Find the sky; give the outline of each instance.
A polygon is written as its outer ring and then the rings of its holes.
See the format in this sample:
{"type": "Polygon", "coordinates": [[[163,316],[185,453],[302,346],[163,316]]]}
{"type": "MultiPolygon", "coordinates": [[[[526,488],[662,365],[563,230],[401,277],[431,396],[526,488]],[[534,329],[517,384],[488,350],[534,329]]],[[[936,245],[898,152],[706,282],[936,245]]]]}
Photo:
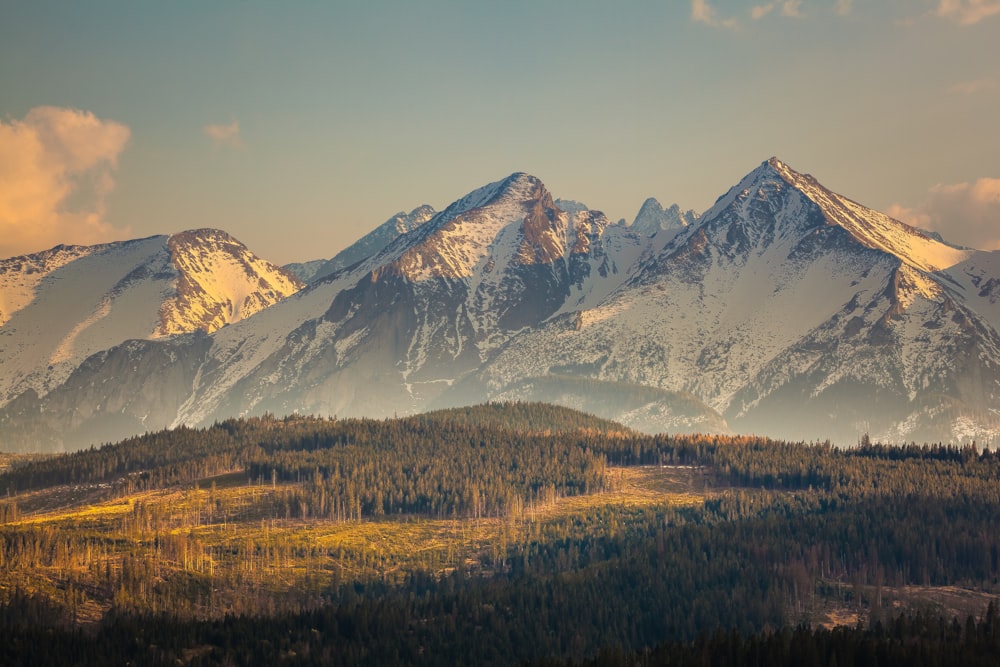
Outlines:
{"type": "Polygon", "coordinates": [[[772,155],[856,201],[940,233],[951,242],[987,249],[1000,248],[1000,0],[690,0],[611,2],[588,0],[421,1],[145,2],[0,1],[0,258],[38,251],[62,243],[97,243],[205,227],[222,228],[276,264],[330,257],[395,213],[426,203],[440,209],[475,188],[520,170],[539,176],[556,198],[575,199],[616,219],[632,219],[647,196],[702,212],[749,171],[772,155]]]}

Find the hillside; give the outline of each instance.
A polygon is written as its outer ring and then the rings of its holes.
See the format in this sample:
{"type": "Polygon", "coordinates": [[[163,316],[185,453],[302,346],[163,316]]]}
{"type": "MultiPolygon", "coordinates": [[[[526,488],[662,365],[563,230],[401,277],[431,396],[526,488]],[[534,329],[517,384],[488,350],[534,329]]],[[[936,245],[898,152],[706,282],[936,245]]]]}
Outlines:
{"type": "Polygon", "coordinates": [[[145,435],[121,443],[32,462],[18,461],[0,480],[0,625],[6,637],[0,655],[37,664],[56,663],[71,646],[110,661],[209,664],[222,660],[224,647],[271,662],[309,654],[316,662],[515,663],[552,658],[582,660],[609,649],[637,652],[664,642],[690,642],[717,628],[747,634],[809,622],[830,626],[895,617],[900,611],[936,605],[944,616],[981,614],[997,594],[997,531],[984,530],[1000,510],[996,489],[1000,457],[970,448],[864,445],[850,450],[745,437],[653,436],[594,430],[587,416],[539,405],[495,405],[402,419],[350,420],[263,417],[145,435]],[[519,428],[498,429],[477,424],[476,415],[519,428]],[[109,641],[118,632],[132,637],[128,642],[109,641]]]}

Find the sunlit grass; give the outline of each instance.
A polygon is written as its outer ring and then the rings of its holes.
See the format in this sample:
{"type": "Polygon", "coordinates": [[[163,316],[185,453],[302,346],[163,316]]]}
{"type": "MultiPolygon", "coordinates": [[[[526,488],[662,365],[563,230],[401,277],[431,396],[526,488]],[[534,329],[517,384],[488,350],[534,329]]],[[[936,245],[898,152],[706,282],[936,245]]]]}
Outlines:
{"type": "MultiPolygon", "coordinates": [[[[319,593],[337,581],[370,580],[398,581],[409,572],[421,571],[440,576],[461,566],[488,571],[502,567],[509,549],[553,530],[599,533],[619,529],[628,518],[648,509],[696,507],[705,501],[707,490],[699,469],[643,467],[608,469],[607,491],[526,504],[519,513],[502,517],[456,518],[398,515],[349,521],[286,518],[277,499],[299,484],[250,484],[241,473],[206,479],[186,487],[134,493],[124,497],[81,503],[65,489],[49,491],[48,497],[35,497],[26,504],[44,508],[3,524],[6,531],[52,530],[82,540],[94,553],[68,555],[62,564],[0,570],[0,589],[18,585],[59,601],[74,592],[74,608],[95,619],[110,606],[114,591],[102,590],[97,581],[104,568],[120,569],[127,558],[155,564],[154,575],[144,593],[155,608],[155,590],[193,585],[195,581],[228,581],[230,586],[251,585],[252,590],[267,589],[272,595],[319,593]],[[599,514],[611,520],[594,523],[586,518],[599,514]],[[56,508],[62,498],[71,504],[56,508]]],[[[237,608],[240,593],[233,587],[216,594],[222,603],[209,614],[237,608]]]]}

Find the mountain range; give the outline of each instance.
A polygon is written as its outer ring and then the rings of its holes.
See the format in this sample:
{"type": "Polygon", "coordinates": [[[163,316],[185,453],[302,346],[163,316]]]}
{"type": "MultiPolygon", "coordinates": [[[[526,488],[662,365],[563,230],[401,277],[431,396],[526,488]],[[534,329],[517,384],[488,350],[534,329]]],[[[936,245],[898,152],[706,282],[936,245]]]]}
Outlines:
{"type": "Polygon", "coordinates": [[[584,409],[646,431],[744,432],[852,444],[862,435],[896,440],[991,442],[1000,432],[996,409],[1000,368],[1000,254],[958,247],[843,197],[773,157],[757,167],[701,215],[647,199],[631,226],[615,222],[579,203],[554,198],[538,178],[520,172],[478,189],[439,212],[425,206],[397,215],[336,257],[279,269],[255,258],[224,233],[205,230],[90,248],[62,248],[0,262],[0,435],[5,449],[73,448],[168,426],[207,424],[226,417],[267,412],[380,417],[490,400],[542,400],[584,409]]]}

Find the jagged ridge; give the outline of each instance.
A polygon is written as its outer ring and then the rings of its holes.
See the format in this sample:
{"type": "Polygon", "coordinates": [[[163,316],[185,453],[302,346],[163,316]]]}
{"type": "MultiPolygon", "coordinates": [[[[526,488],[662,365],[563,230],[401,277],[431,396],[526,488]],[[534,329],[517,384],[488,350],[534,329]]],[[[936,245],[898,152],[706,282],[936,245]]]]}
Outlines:
{"type": "MultiPolygon", "coordinates": [[[[566,401],[590,400],[580,392],[594,386],[607,397],[624,386],[635,395],[621,411],[644,429],[731,428],[796,438],[832,438],[848,444],[864,432],[896,438],[989,438],[1000,431],[992,410],[1000,383],[1000,308],[993,305],[1000,262],[954,247],[834,193],[773,157],[751,172],[703,214],[649,236],[639,228],[610,224],[602,214],[572,203],[561,207],[536,177],[520,173],[480,188],[358,261],[248,319],[204,336],[112,348],[48,396],[19,402],[20,415],[44,415],[73,409],[75,396],[108,380],[106,368],[115,368],[119,392],[114,416],[148,428],[265,411],[380,416],[504,397],[562,392],[566,401]],[[170,359],[184,360],[184,373],[162,383],[128,368],[159,368],[170,359]]],[[[89,424],[111,423],[111,404],[83,405],[89,424]]],[[[82,425],[67,420],[54,437],[82,425]]],[[[664,209],[647,201],[646,216],[664,209]]],[[[17,420],[8,410],[0,419],[17,420]]]]}

